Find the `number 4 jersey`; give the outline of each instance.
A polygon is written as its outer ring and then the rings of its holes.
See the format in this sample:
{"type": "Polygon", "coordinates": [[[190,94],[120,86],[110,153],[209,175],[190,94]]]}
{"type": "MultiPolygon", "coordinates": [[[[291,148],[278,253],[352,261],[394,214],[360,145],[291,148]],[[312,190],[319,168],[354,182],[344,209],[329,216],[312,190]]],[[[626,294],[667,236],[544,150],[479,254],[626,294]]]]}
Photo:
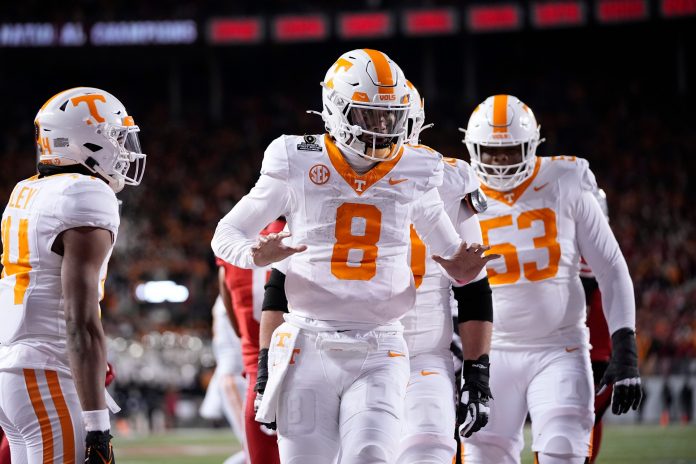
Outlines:
{"type": "Polygon", "coordinates": [[[249,251],[259,232],[268,222],[283,214],[293,235],[293,243],[307,245],[306,251],[293,255],[287,270],[286,291],[291,311],[302,317],[336,322],[335,327],[347,327],[353,323],[386,324],[398,319],[414,305],[415,287],[407,257],[410,238],[409,224],[413,223],[424,242],[431,246],[433,253],[449,257],[459,246],[459,238],[445,212],[436,188],[442,181],[443,162],[440,155],[430,149],[404,146],[394,160],[381,162],[363,175],[354,172],[328,136],[282,136],[271,143],[266,151],[259,181],[249,194],[220,222],[212,243],[218,257],[241,267],[254,267],[249,251]]]}
{"type": "Polygon", "coordinates": [[[609,312],[610,328],[633,327],[635,315],[632,285],[625,261],[614,236],[593,194],[598,186],[586,160],[579,157],[538,157],[532,176],[511,192],[500,192],[484,187],[489,200],[489,208],[479,216],[484,243],[491,246],[491,253],[499,253],[504,257],[488,264],[488,276],[493,289],[494,317],[493,348],[522,349],[538,347],[563,346],[570,350],[588,346],[587,330],[584,323],[586,310],[583,290],[579,277],[580,255],[584,256],[594,269],[601,269],[600,287],[611,294],[603,296],[609,312]]]}
{"type": "MultiPolygon", "coordinates": [[[[115,242],[119,224],[118,204],[115,194],[106,183],[96,178],[78,174],[59,174],[40,178],[36,176],[20,182],[15,187],[2,217],[2,275],[0,285],[0,369],[21,368],[48,369],[70,373],[66,349],[66,327],[63,306],[61,276],[62,256],[51,250],[59,234],[68,229],[80,227],[95,227],[111,231],[115,242]]],[[[107,256],[100,271],[101,298],[109,255],[107,256]]]]}

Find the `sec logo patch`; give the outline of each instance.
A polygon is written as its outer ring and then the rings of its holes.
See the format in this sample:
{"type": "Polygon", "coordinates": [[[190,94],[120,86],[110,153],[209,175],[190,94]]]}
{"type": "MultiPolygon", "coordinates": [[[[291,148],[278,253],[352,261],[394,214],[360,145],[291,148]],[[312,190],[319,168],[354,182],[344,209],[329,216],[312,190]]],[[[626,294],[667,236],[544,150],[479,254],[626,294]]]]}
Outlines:
{"type": "Polygon", "coordinates": [[[328,167],[322,164],[318,164],[311,167],[309,171],[309,177],[312,182],[317,185],[321,185],[326,183],[330,177],[330,171],[328,167]]]}

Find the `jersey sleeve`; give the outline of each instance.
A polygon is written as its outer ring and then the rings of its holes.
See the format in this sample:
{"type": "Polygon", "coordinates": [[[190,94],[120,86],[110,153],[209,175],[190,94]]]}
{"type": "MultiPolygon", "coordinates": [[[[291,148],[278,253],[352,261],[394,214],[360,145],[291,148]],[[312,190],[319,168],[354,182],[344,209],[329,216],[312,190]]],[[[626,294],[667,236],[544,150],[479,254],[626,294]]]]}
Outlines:
{"type": "Polygon", "coordinates": [[[231,264],[246,269],[255,268],[251,254],[251,248],[255,243],[260,232],[271,222],[279,217],[289,213],[291,195],[288,186],[289,164],[284,135],[271,143],[265,152],[261,170],[261,176],[250,192],[238,202],[228,214],[220,220],[211,243],[212,248],[216,256],[231,264]]]}
{"type": "MultiPolygon", "coordinates": [[[[469,206],[460,201],[456,223],[454,224],[460,238],[469,245],[474,243],[483,244],[482,234],[478,215],[473,212],[469,206]]],[[[487,272],[485,266],[484,266],[478,275],[469,283],[478,281],[487,276],[487,272]]]]}
{"type": "Polygon", "coordinates": [[[635,330],[635,303],[633,286],[627,264],[616,239],[593,193],[591,183],[583,183],[588,189],[581,192],[575,206],[576,227],[577,231],[576,235],[580,252],[594,272],[602,294],[602,302],[610,333],[625,327],[635,330]]]}
{"type": "Polygon", "coordinates": [[[98,179],[85,176],[81,176],[78,180],[68,185],[63,191],[56,205],[55,213],[62,225],[54,231],[54,238],[65,230],[80,227],[92,227],[104,229],[110,231],[115,238],[120,223],[118,201],[114,192],[106,183],[98,179]]]}
{"type": "Polygon", "coordinates": [[[473,169],[468,163],[462,160],[451,158],[444,158],[444,177],[442,186],[438,189],[444,202],[462,200],[468,194],[477,190],[480,186],[480,182],[473,169]]]}
{"type": "Polygon", "coordinates": [[[412,211],[412,222],[418,234],[426,245],[428,246],[433,254],[445,257],[452,256],[456,251],[460,243],[459,237],[450,219],[445,212],[444,206],[437,189],[432,188],[421,197],[415,204],[412,211]]]}

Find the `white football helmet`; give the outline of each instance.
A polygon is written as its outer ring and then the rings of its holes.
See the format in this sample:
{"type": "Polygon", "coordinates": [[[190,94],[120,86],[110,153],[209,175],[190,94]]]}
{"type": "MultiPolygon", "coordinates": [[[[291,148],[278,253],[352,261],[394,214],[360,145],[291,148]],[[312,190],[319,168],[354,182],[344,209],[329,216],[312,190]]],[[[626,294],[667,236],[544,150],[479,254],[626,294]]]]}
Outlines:
{"type": "Polygon", "coordinates": [[[396,157],[407,136],[406,120],[408,115],[410,90],[407,85],[405,77],[398,65],[382,52],[369,49],[357,49],[343,54],[329,69],[322,84],[323,109],[321,114],[328,132],[335,140],[341,149],[373,161],[386,161],[396,157]],[[392,153],[384,159],[371,156],[372,150],[390,148],[392,153]]]}
{"type": "Polygon", "coordinates": [[[50,99],[42,106],[35,118],[36,140],[39,153],[39,163],[60,166],[80,164],[104,178],[113,190],[118,192],[126,185],[138,185],[144,174],[146,155],[142,153],[138,136],[140,130],[121,102],[109,93],[96,88],[78,87],[61,92],[50,99]]]}
{"type": "Polygon", "coordinates": [[[424,125],[425,120],[424,101],[417,89],[408,79],[406,82],[410,90],[410,103],[407,124],[408,131],[407,136],[407,143],[413,145],[419,144],[420,134],[424,130],[433,126],[433,124],[424,125]]]}
{"type": "Polygon", "coordinates": [[[475,109],[470,118],[468,124],[463,141],[466,145],[470,155],[471,163],[482,183],[492,189],[499,191],[510,191],[521,184],[532,175],[536,160],[535,154],[538,145],[544,141],[540,139],[540,128],[531,109],[517,98],[510,95],[497,95],[489,97],[475,109]],[[485,164],[481,162],[481,146],[498,147],[510,147],[519,146],[522,153],[522,161],[516,164],[502,165],[485,164]]]}

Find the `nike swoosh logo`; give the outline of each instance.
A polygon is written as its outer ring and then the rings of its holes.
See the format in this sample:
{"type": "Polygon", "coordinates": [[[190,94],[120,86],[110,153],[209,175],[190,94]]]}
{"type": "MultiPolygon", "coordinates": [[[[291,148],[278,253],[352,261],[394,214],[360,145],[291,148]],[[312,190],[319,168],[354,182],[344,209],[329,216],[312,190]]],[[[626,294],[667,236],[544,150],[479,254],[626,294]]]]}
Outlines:
{"type": "Polygon", "coordinates": [[[579,350],[579,347],[572,347],[574,348],[565,347],[565,351],[569,353],[579,350]]]}
{"type": "Polygon", "coordinates": [[[431,371],[421,370],[421,375],[424,376],[434,375],[438,375],[438,372],[431,371]]]}
{"type": "Polygon", "coordinates": [[[404,357],[406,356],[402,353],[396,352],[389,350],[388,352],[388,356],[391,357],[404,357]]]}
{"type": "Polygon", "coordinates": [[[397,179],[390,178],[389,177],[388,182],[390,185],[396,185],[403,182],[407,181],[409,179],[405,178],[401,179],[397,179]]]}
{"type": "Polygon", "coordinates": [[[533,187],[534,191],[539,191],[546,187],[549,183],[549,182],[546,183],[540,186],[535,186],[533,187]]]}

